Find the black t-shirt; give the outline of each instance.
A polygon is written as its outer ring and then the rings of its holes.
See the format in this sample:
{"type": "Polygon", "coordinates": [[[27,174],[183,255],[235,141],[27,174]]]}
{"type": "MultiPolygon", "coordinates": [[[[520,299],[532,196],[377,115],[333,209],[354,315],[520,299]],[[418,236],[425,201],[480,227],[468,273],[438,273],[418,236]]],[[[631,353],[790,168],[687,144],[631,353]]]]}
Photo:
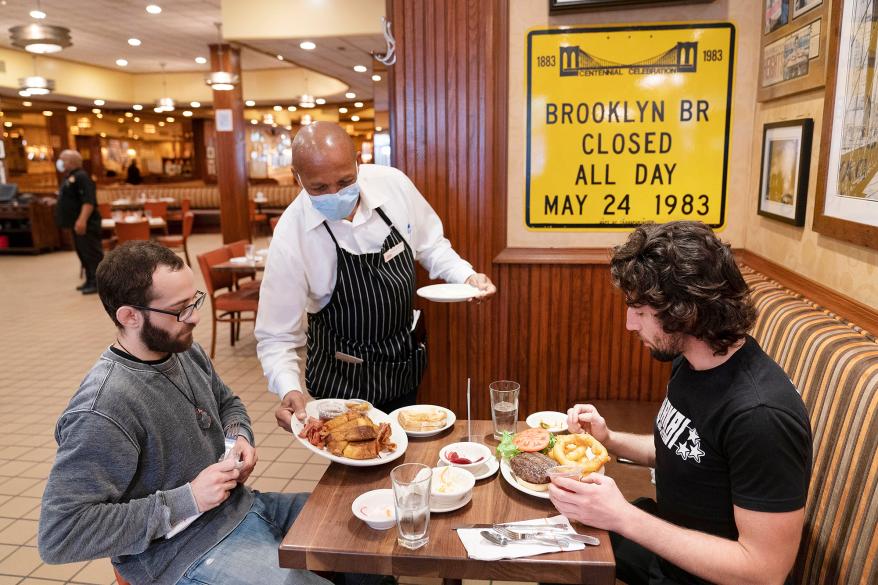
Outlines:
{"type": "MultiPolygon", "coordinates": [[[[803,402],[788,376],[759,346],[755,340],[747,336],[745,343],[723,365],[704,371],[694,371],[682,356],[674,361],[666,398],[657,416],[654,431],[656,454],[656,485],[659,516],[673,524],[733,540],[738,538],[732,506],[763,512],[787,512],[802,508],[806,502],[812,466],[812,443],[809,418],[803,402]]],[[[665,574],[682,583],[706,583],[664,561],[659,562],[665,574]]]]}
{"type": "Polygon", "coordinates": [[[68,174],[63,180],[59,192],[58,202],[56,208],[56,220],[59,227],[66,228],[72,228],[79,216],[83,204],[90,204],[95,207],[87,222],[87,227],[93,229],[100,229],[101,218],[97,208],[95,183],[84,169],[80,168],[68,174]]]}

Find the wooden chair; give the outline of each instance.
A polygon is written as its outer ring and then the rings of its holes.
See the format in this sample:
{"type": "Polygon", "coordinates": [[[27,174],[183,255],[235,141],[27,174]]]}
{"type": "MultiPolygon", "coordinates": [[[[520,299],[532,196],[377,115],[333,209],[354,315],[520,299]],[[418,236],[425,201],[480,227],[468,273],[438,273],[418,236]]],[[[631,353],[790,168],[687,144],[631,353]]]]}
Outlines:
{"type": "Polygon", "coordinates": [[[191,234],[194,221],[194,212],[189,211],[184,214],[182,226],[182,235],[160,236],[156,238],[157,242],[171,249],[179,250],[181,249],[184,253],[187,265],[191,265],[190,259],[188,253],[188,245],[187,247],[188,238],[191,234]]]}
{"type": "Polygon", "coordinates": [[[248,321],[255,322],[258,308],[259,289],[249,289],[231,290],[234,284],[234,273],[211,270],[212,266],[228,261],[231,257],[228,249],[224,247],[196,256],[199,264],[211,302],[212,328],[211,350],[210,355],[212,359],[215,355],[217,322],[230,322],[230,343],[234,347],[238,327],[240,323],[248,321]],[[252,312],[254,317],[240,317],[243,312],[252,312]],[[224,288],[230,291],[225,293],[217,292],[224,288]]]}
{"type": "Polygon", "coordinates": [[[169,221],[177,221],[182,222],[185,214],[189,212],[191,207],[191,198],[184,198],[181,202],[180,208],[177,210],[168,210],[166,220],[169,221]]]}
{"type": "Polygon", "coordinates": [[[272,234],[276,229],[276,227],[280,219],[280,216],[275,216],[270,219],[270,225],[272,234]]]}
{"type": "Polygon", "coordinates": [[[144,212],[151,212],[152,217],[156,218],[160,217],[166,221],[167,221],[168,211],[168,203],[164,201],[146,201],[144,204],[144,212]]]}
{"type": "Polygon", "coordinates": [[[120,245],[128,241],[135,240],[150,240],[150,227],[148,219],[144,219],[136,222],[119,221],[115,223],[115,230],[117,242],[120,245]]]}
{"type": "Polygon", "coordinates": [[[115,567],[113,568],[117,584],[118,585],[131,585],[128,581],[123,578],[118,572],[115,567]]]}
{"type": "Polygon", "coordinates": [[[250,219],[251,225],[256,224],[261,227],[262,226],[271,227],[268,224],[268,218],[267,214],[258,212],[256,204],[253,199],[248,199],[248,203],[250,219]]]}
{"type": "Polygon", "coordinates": [[[98,210],[100,215],[102,219],[112,219],[112,209],[110,203],[98,203],[98,210]]]}

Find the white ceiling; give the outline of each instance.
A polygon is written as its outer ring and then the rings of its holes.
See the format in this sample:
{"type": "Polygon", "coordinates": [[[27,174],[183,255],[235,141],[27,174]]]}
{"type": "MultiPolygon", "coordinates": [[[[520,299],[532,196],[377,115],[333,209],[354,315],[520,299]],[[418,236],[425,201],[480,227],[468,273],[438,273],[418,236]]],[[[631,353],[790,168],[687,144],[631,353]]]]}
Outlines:
{"type": "MultiPolygon", "coordinates": [[[[209,57],[208,45],[217,42],[216,22],[221,19],[220,0],[152,0],[163,8],[159,15],[151,15],[145,11],[147,0],[39,0],[40,8],[49,15],[43,21],[35,21],[27,14],[37,6],[37,0],[0,0],[0,46],[13,48],[7,30],[13,26],[35,22],[64,26],[70,29],[73,45],[50,56],[133,73],[161,71],[160,63],[166,63],[166,71],[209,71],[209,64],[201,65],[194,63],[195,56],[209,57]],[[143,41],[140,47],[131,47],[126,42],[132,36],[143,41]],[[114,64],[117,58],[126,58],[129,64],[123,68],[114,64]]],[[[368,36],[315,38],[318,48],[309,52],[298,48],[299,39],[242,41],[242,66],[244,70],[273,69],[284,66],[275,55],[283,55],[288,61],[287,66],[299,65],[339,79],[351,87],[358,99],[371,100],[373,96],[371,50],[383,52],[384,42],[381,34],[368,36]],[[351,67],[360,63],[370,69],[367,73],[355,73],[351,67]]]]}

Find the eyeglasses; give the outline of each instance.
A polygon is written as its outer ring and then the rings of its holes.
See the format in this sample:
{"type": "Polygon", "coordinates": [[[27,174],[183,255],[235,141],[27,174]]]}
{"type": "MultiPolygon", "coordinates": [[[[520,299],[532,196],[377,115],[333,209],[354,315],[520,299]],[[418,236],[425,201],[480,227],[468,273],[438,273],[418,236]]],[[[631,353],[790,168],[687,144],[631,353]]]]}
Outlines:
{"type": "Polygon", "coordinates": [[[155,312],[175,316],[178,322],[183,322],[190,318],[196,309],[200,309],[204,302],[207,294],[201,291],[196,291],[196,295],[195,301],[177,312],[154,308],[135,305],[128,305],[134,308],[142,310],[155,312]]]}

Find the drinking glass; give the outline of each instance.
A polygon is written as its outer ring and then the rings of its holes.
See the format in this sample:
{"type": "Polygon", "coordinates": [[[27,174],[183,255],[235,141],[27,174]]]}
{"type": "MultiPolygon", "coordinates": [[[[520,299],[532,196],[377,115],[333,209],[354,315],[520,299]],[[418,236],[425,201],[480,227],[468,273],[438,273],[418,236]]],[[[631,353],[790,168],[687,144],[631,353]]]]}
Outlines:
{"type": "Polygon", "coordinates": [[[432,472],[430,467],[422,464],[410,463],[395,467],[390,473],[393,490],[396,519],[398,531],[398,545],[410,549],[416,549],[426,544],[430,540],[427,534],[430,517],[430,499],[432,472]]]}
{"type": "Polygon", "coordinates": [[[248,262],[254,263],[256,259],[255,252],[255,245],[251,244],[247,244],[245,247],[245,256],[248,262]]]}
{"type": "Polygon", "coordinates": [[[152,219],[152,210],[148,209],[146,209],[145,211],[144,209],[144,214],[147,219],[152,219]]]}
{"type": "Polygon", "coordinates": [[[493,382],[489,385],[494,433],[494,439],[502,439],[502,432],[507,431],[512,433],[516,432],[518,413],[520,384],[513,381],[504,380],[493,382]]]}

